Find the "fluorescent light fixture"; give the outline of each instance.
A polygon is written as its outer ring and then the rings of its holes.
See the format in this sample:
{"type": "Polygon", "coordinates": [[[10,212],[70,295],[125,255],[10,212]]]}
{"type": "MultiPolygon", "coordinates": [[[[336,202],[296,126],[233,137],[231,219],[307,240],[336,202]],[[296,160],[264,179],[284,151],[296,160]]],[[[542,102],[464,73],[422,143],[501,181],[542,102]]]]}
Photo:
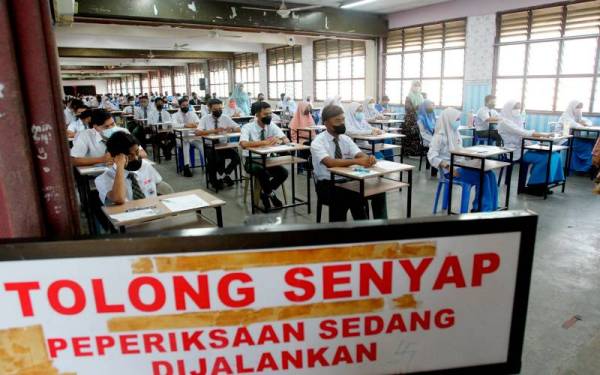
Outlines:
{"type": "Polygon", "coordinates": [[[370,3],[377,1],[375,0],[361,0],[351,3],[342,5],[341,8],[348,9],[348,8],[352,8],[370,3]]]}

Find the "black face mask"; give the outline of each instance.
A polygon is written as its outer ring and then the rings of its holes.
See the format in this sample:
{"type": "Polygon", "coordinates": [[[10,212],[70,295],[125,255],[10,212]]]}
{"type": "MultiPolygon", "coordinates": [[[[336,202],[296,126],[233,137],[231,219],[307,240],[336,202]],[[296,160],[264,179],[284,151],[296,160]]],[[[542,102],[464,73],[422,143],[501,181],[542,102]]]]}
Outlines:
{"type": "Polygon", "coordinates": [[[270,116],[266,116],[262,118],[261,117],[261,121],[264,125],[268,125],[270,124],[272,120],[272,116],[268,115],[270,116]]]}
{"type": "Polygon", "coordinates": [[[213,113],[212,114],[215,118],[219,118],[222,114],[222,110],[215,110],[211,112],[213,113]]]}
{"type": "Polygon", "coordinates": [[[125,167],[125,170],[130,171],[136,171],[140,169],[142,164],[142,160],[140,159],[135,159],[137,160],[129,161],[125,167]]]}
{"type": "Polygon", "coordinates": [[[189,111],[189,107],[181,107],[181,111],[184,113],[187,113],[189,111]]]}
{"type": "Polygon", "coordinates": [[[163,107],[162,103],[161,105],[156,105],[156,109],[159,111],[162,111],[163,107]]]}
{"type": "Polygon", "coordinates": [[[333,128],[334,132],[339,135],[343,134],[347,131],[346,130],[345,124],[341,124],[343,125],[333,126],[333,128]]]}

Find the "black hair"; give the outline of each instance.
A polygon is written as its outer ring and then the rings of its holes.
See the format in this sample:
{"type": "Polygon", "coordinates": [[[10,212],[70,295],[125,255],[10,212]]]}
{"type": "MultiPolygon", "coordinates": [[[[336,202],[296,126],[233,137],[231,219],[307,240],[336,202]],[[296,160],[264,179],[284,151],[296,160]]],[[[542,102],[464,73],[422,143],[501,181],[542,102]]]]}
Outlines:
{"type": "Polygon", "coordinates": [[[112,134],[106,143],[106,149],[109,154],[114,157],[120,154],[129,155],[131,147],[135,145],[139,145],[139,141],[132,135],[123,131],[117,131],[112,134]]]}
{"type": "Polygon", "coordinates": [[[211,99],[207,102],[207,106],[210,107],[212,107],[214,105],[223,104],[221,100],[219,99],[211,99]]]}
{"type": "MultiPolygon", "coordinates": [[[[80,119],[84,119],[92,116],[93,111],[90,109],[86,107],[86,108],[79,116],[80,119]]],[[[91,127],[91,124],[90,125],[91,127]]]]}
{"type": "Polygon", "coordinates": [[[186,98],[182,98],[178,100],[179,107],[180,106],[185,102],[188,102],[188,99],[186,98]]]}
{"type": "Polygon", "coordinates": [[[144,95],[140,97],[140,100],[147,99],[149,99],[147,95],[144,95]]]}
{"type": "Polygon", "coordinates": [[[253,116],[254,115],[257,114],[262,111],[262,110],[267,108],[271,108],[270,104],[268,102],[262,101],[264,102],[255,102],[252,109],[254,112],[253,116]]]}
{"type": "Polygon", "coordinates": [[[321,114],[322,121],[325,122],[331,118],[332,118],[344,113],[344,109],[337,105],[330,104],[322,109],[321,114]]]}
{"type": "Polygon", "coordinates": [[[156,97],[154,100],[155,104],[156,102],[156,101],[160,100],[160,101],[164,103],[164,102],[163,98],[159,97],[156,97]]]}
{"type": "Polygon", "coordinates": [[[75,111],[78,109],[82,108],[86,108],[86,107],[82,101],[78,99],[74,99],[70,102],[69,106],[75,111]]]}
{"type": "Polygon", "coordinates": [[[486,95],[484,100],[486,101],[483,103],[487,103],[490,101],[488,100],[494,99],[497,97],[494,95],[486,95]]]}
{"type": "Polygon", "coordinates": [[[284,97],[287,95],[285,93],[281,93],[280,96],[280,97],[284,97]]]}
{"type": "Polygon", "coordinates": [[[111,117],[110,113],[106,111],[103,109],[97,109],[92,112],[92,117],[91,121],[90,126],[96,125],[101,126],[103,125],[105,121],[111,117]]]}

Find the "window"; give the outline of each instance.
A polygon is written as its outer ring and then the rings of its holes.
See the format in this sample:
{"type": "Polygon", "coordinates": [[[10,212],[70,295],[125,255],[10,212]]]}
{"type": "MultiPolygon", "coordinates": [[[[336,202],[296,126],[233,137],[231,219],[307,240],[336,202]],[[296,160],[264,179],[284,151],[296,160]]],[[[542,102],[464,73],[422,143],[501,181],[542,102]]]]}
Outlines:
{"type": "Polygon", "coordinates": [[[301,46],[290,46],[288,47],[280,47],[269,49],[267,51],[268,81],[268,97],[271,99],[279,99],[281,93],[285,93],[294,99],[298,100],[302,100],[302,65],[301,46]]]}
{"type": "Polygon", "coordinates": [[[315,68],[315,99],[320,101],[330,97],[340,95],[344,101],[363,101],[365,96],[365,59],[366,53],[365,42],[357,41],[330,39],[332,40],[319,40],[314,42],[315,68]]]}
{"type": "Polygon", "coordinates": [[[149,78],[148,80],[149,75],[147,73],[143,73],[145,74],[142,74],[142,78],[141,83],[142,87],[141,88],[143,93],[149,94],[151,90],[150,91],[149,82],[149,78]]]}
{"type": "Polygon", "coordinates": [[[205,78],[204,72],[203,68],[201,64],[190,64],[189,67],[190,81],[190,85],[191,93],[196,92],[200,97],[204,97],[206,95],[206,91],[201,89],[200,80],[205,78]]]}
{"type": "Polygon", "coordinates": [[[160,92],[160,88],[159,81],[158,73],[155,71],[149,73],[150,81],[150,91],[160,93],[158,94],[162,95],[162,92],[160,92]]]}
{"type": "Polygon", "coordinates": [[[259,65],[258,54],[254,53],[247,53],[243,54],[236,54],[234,57],[234,63],[235,83],[243,83],[246,91],[251,93],[252,97],[256,97],[260,90],[259,65]]]}
{"type": "Polygon", "coordinates": [[[123,89],[124,90],[120,93],[125,95],[131,93],[132,86],[131,85],[131,77],[129,76],[125,76],[124,79],[125,83],[123,89]]]}
{"type": "Polygon", "coordinates": [[[229,96],[229,77],[228,60],[209,60],[209,81],[211,93],[217,93],[217,96],[222,98],[229,96]]]}
{"type": "Polygon", "coordinates": [[[583,102],[585,112],[600,113],[597,95],[600,86],[598,47],[600,43],[600,0],[574,2],[499,14],[495,49],[496,67],[494,74],[494,88],[499,104],[512,99],[520,101],[526,110],[543,111],[563,111],[571,100],[579,100],[583,102]]]}
{"type": "Polygon", "coordinates": [[[171,69],[169,68],[167,69],[161,69],[160,74],[161,72],[161,79],[162,93],[166,92],[170,95],[174,95],[173,91],[171,77],[171,69]]]}
{"type": "Polygon", "coordinates": [[[177,93],[182,95],[187,94],[186,70],[186,66],[178,66],[174,67],[174,93],[177,93]]]}
{"type": "Polygon", "coordinates": [[[464,19],[416,26],[400,29],[390,30],[385,42],[385,72],[384,93],[389,96],[392,103],[403,104],[413,80],[418,80],[422,82],[422,91],[427,94],[428,99],[441,106],[462,106],[466,23],[464,19]]]}
{"type": "Polygon", "coordinates": [[[131,95],[137,95],[140,91],[140,85],[139,74],[138,76],[137,74],[133,76],[132,85],[133,83],[131,95]]]}

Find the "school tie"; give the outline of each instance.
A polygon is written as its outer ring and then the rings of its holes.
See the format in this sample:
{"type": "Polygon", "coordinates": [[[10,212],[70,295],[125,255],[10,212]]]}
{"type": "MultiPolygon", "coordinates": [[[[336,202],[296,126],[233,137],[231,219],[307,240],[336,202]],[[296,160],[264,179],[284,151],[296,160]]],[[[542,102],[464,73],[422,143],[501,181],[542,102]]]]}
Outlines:
{"type": "Polygon", "coordinates": [[[141,189],[137,180],[134,174],[130,173],[127,177],[131,182],[133,195],[133,200],[143,199],[145,198],[145,194],[144,193],[141,189]]]}
{"type": "Polygon", "coordinates": [[[147,119],[147,107],[144,107],[144,119],[147,119]]]}
{"type": "Polygon", "coordinates": [[[214,125],[214,129],[217,129],[218,127],[218,118],[215,118],[214,125]]]}
{"type": "Polygon", "coordinates": [[[343,159],[343,155],[339,144],[339,139],[337,138],[333,138],[333,142],[335,143],[335,156],[334,154],[335,159],[343,159]]]}
{"type": "Polygon", "coordinates": [[[162,123],[162,112],[163,111],[159,112],[158,117],[158,122],[161,123],[162,123]]]}
{"type": "Polygon", "coordinates": [[[261,141],[265,140],[265,131],[266,130],[262,129],[260,135],[260,137],[261,141]]]}

